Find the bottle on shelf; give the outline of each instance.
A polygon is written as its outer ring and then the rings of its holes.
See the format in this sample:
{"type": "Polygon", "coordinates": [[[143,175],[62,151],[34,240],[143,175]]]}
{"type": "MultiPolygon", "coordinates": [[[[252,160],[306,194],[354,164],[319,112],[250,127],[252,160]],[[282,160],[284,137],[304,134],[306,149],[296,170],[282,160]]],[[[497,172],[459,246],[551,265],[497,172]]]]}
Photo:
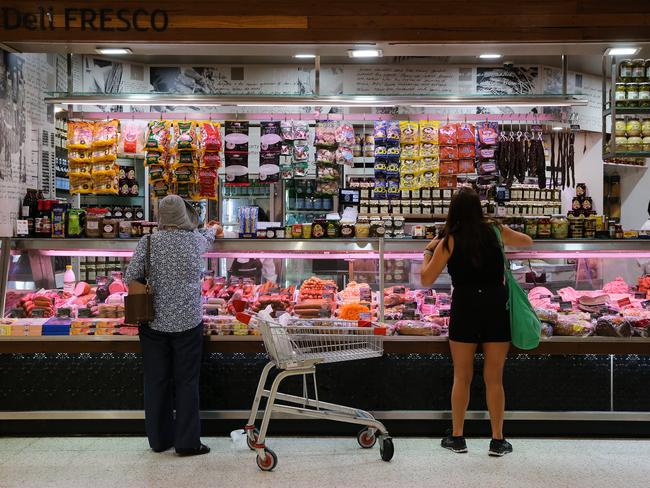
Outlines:
{"type": "Polygon", "coordinates": [[[76,283],[76,278],[73,270],[71,265],[66,265],[66,270],[64,276],[64,281],[63,290],[64,292],[73,293],[76,283]]]}

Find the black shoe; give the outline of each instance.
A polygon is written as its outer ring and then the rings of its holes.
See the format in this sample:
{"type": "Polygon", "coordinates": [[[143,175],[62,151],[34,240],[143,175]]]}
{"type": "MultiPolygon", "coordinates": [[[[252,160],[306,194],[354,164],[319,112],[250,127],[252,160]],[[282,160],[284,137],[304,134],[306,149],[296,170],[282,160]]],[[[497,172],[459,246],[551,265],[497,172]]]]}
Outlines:
{"type": "Polygon", "coordinates": [[[509,453],[513,453],[513,448],[511,444],[504,439],[498,440],[493,438],[490,443],[489,452],[489,456],[497,457],[501,457],[509,453]]]}
{"type": "Polygon", "coordinates": [[[441,447],[452,451],[456,453],[467,453],[468,451],[466,441],[464,436],[456,436],[448,435],[442,439],[441,443],[441,447]]]}
{"type": "Polygon", "coordinates": [[[193,456],[202,455],[206,454],[210,452],[210,448],[202,443],[199,448],[176,449],[176,453],[180,456],[193,456]]]}

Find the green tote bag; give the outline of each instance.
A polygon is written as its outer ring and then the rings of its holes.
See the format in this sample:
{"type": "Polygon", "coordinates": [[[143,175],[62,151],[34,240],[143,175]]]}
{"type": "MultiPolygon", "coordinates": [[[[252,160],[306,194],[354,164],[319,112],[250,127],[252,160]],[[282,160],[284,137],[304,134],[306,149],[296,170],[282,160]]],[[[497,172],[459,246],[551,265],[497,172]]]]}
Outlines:
{"type": "Polygon", "coordinates": [[[509,262],[505,254],[500,231],[496,226],[495,231],[502,250],[504,261],[504,272],[509,295],[508,306],[510,318],[511,338],[512,344],[518,348],[524,350],[529,350],[538,347],[541,333],[541,323],[528,299],[527,293],[520,286],[512,274],[509,262]]]}

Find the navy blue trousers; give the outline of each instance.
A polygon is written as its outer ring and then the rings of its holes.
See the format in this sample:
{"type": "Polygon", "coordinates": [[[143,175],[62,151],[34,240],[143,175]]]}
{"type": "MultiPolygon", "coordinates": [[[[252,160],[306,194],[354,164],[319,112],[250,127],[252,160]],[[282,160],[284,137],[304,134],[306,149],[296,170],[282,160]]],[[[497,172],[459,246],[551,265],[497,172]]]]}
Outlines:
{"type": "Polygon", "coordinates": [[[145,326],[140,328],[140,338],[144,367],[144,399],[146,431],[151,449],[164,450],[174,447],[178,449],[200,448],[200,425],[199,380],[203,342],[203,324],[181,333],[169,333],[157,331],[145,326]]]}

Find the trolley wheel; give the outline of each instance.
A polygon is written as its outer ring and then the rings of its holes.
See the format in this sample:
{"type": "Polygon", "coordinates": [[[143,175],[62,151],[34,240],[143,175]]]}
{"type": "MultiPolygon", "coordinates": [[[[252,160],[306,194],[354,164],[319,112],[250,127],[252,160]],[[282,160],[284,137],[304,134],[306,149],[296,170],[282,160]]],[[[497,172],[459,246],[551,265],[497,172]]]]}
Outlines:
{"type": "Polygon", "coordinates": [[[264,448],[264,456],[262,457],[258,454],[256,461],[259,468],[263,471],[272,471],[276,467],[277,463],[277,456],[272,450],[268,448],[264,448]]]}
{"type": "Polygon", "coordinates": [[[380,453],[382,461],[389,462],[393,458],[394,452],[394,446],[391,437],[386,437],[381,439],[380,448],[380,453]]]}
{"type": "Polygon", "coordinates": [[[253,436],[253,438],[249,437],[248,433],[247,432],[246,438],[249,449],[254,450],[255,450],[254,444],[258,442],[257,441],[259,437],[259,431],[256,427],[252,430],[253,436]]]}
{"type": "Polygon", "coordinates": [[[364,428],[358,432],[357,436],[357,440],[360,446],[365,449],[370,449],[376,444],[377,438],[373,432],[368,428],[364,428]]]}

